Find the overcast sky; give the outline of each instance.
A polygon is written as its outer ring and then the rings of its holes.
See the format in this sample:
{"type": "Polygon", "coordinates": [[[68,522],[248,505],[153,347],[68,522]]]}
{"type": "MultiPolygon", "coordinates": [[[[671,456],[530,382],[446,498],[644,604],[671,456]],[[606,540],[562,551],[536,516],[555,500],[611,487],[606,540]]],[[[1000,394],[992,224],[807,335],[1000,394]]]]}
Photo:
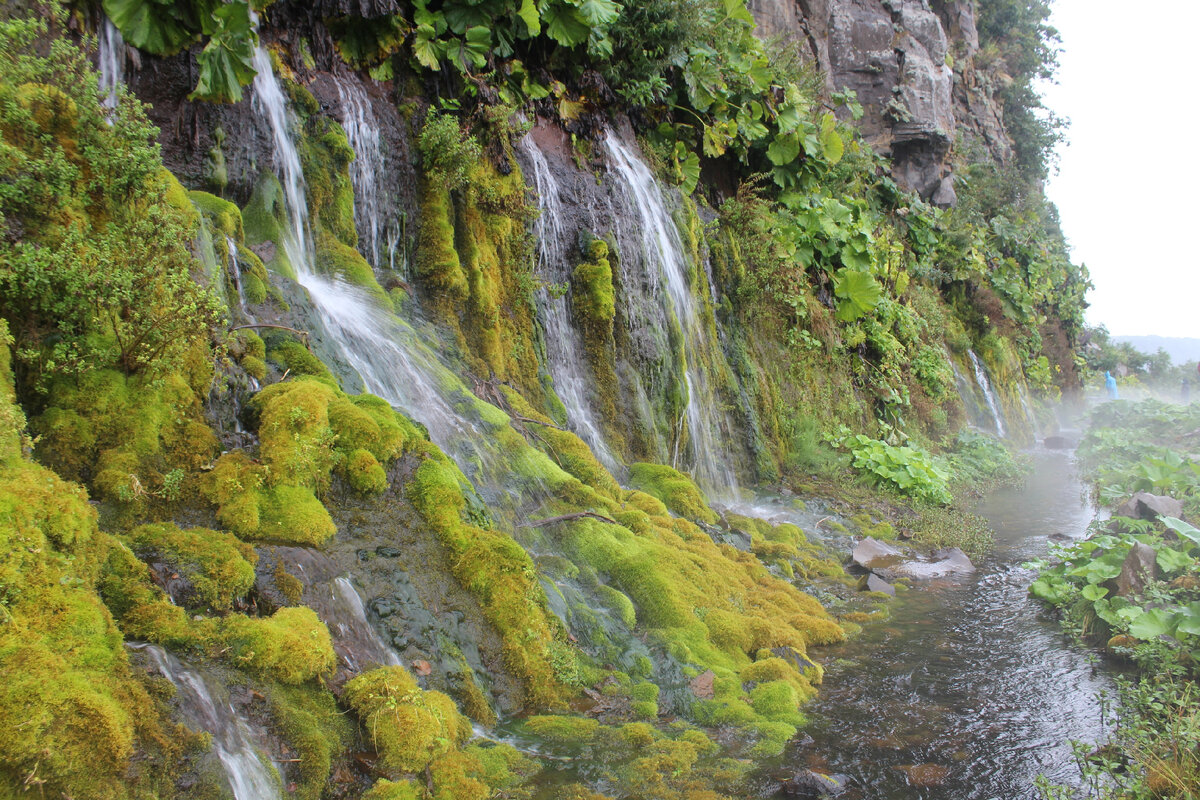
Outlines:
{"type": "Polygon", "coordinates": [[[1086,263],[1095,287],[1089,294],[1088,322],[1106,325],[1112,334],[1200,337],[1200,72],[1197,68],[1200,3],[1196,0],[1160,0],[1142,5],[1112,0],[1054,0],[1052,21],[1062,37],[1058,85],[1045,87],[1046,105],[1070,120],[1067,145],[1060,146],[1060,172],[1049,181],[1048,194],[1058,205],[1074,261],[1086,263]]]}

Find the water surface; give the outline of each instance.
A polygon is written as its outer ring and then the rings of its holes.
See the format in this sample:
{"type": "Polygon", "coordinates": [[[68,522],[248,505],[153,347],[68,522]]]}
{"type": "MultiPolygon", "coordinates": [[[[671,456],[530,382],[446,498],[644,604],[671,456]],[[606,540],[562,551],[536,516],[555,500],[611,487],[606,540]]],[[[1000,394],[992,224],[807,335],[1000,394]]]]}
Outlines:
{"type": "Polygon", "coordinates": [[[846,645],[822,650],[827,671],[824,687],[808,711],[816,721],[808,731],[815,741],[794,747],[786,756],[787,764],[846,774],[852,778],[855,797],[1004,800],[1037,797],[1031,783],[1039,773],[1064,784],[1078,782],[1069,740],[1098,741],[1104,732],[1098,693],[1111,689],[1110,675],[1064,636],[1057,625],[1025,591],[1034,574],[1020,564],[1045,554],[1053,538],[1081,538],[1094,514],[1066,453],[1039,452],[1034,455],[1034,470],[1023,487],[996,491],[976,510],[990,521],[997,534],[995,551],[977,564],[979,573],[962,581],[925,583],[895,599],[890,621],[872,626],[846,645]]]}

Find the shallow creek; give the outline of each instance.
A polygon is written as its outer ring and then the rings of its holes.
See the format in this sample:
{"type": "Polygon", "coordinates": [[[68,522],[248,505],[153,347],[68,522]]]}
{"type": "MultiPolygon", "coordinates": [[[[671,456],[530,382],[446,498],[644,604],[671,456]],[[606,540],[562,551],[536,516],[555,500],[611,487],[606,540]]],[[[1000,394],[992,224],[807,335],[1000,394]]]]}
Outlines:
{"type": "Polygon", "coordinates": [[[827,673],[820,695],[809,708],[811,743],[794,745],[783,759],[788,768],[811,768],[850,776],[853,789],[846,797],[1006,800],[1036,797],[1032,782],[1039,773],[1059,782],[1074,783],[1077,775],[1068,739],[1095,742],[1105,733],[1097,694],[1111,688],[1111,675],[1070,642],[1025,592],[1033,574],[1021,563],[1045,554],[1053,540],[1081,538],[1094,514],[1065,452],[1040,452],[1034,455],[1034,470],[1022,487],[994,492],[976,510],[990,521],[996,533],[996,546],[972,577],[951,582],[923,583],[892,602],[890,621],[869,627],[848,644],[820,651],[827,673]]]}

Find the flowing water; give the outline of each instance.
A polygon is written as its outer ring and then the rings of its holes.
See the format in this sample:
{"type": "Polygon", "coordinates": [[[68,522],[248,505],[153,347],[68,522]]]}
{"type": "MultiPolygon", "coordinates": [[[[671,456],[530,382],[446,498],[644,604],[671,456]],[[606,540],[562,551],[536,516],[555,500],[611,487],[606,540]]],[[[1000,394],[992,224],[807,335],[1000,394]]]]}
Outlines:
{"type": "Polygon", "coordinates": [[[891,602],[892,619],[870,627],[848,644],[820,651],[827,673],[820,694],[808,711],[817,722],[808,731],[815,741],[794,747],[785,757],[789,769],[810,768],[848,775],[854,787],[852,797],[880,800],[899,798],[1006,800],[1037,797],[1031,783],[1039,773],[1064,784],[1078,782],[1069,739],[1096,743],[1106,732],[1097,695],[1111,689],[1110,676],[1070,642],[1025,590],[1035,574],[1020,564],[1046,553],[1051,539],[1082,537],[1093,515],[1067,453],[1043,453],[1035,455],[1035,470],[1022,488],[995,491],[978,509],[996,531],[996,550],[980,563],[977,574],[960,582],[923,583],[891,602]]]}
{"type": "MultiPolygon", "coordinates": [[[[698,483],[713,498],[737,498],[738,480],[726,448],[732,439],[729,420],[719,407],[714,386],[696,351],[697,346],[709,337],[703,324],[689,277],[689,263],[673,219],[665,208],[661,192],[647,166],[609,131],[604,142],[614,172],[633,203],[640,229],[644,263],[660,274],[651,276],[665,282],[671,310],[681,329],[688,398],[686,409],[686,420],[691,452],[690,466],[698,483]]],[[[677,452],[672,459],[680,466],[677,452]]]]}
{"type": "Polygon", "coordinates": [[[103,97],[101,103],[105,108],[114,108],[117,103],[117,90],[124,80],[125,44],[122,35],[111,20],[106,16],[98,34],[98,53],[99,87],[103,97]]]}
{"type": "Polygon", "coordinates": [[[219,760],[227,778],[235,800],[267,800],[280,797],[280,787],[275,768],[259,751],[255,744],[252,730],[246,720],[236,712],[229,700],[228,691],[220,680],[206,675],[188,666],[158,646],[142,644],[129,646],[143,651],[156,669],[176,687],[175,701],[187,726],[194,731],[210,733],[212,740],[212,750],[219,760]]]}
{"type": "Polygon", "coordinates": [[[540,213],[534,224],[534,234],[538,241],[539,269],[549,283],[537,292],[540,321],[545,332],[547,367],[553,380],[555,392],[565,407],[570,428],[586,442],[600,461],[611,471],[618,474],[619,464],[607,445],[591,405],[588,372],[581,336],[572,323],[569,302],[570,260],[565,250],[561,191],[547,162],[532,136],[525,136],[519,146],[532,168],[533,183],[540,213]]]}
{"type": "Polygon", "coordinates": [[[1003,438],[1006,434],[1003,418],[997,399],[994,393],[985,367],[973,350],[967,350],[973,368],[976,382],[982,392],[992,419],[997,435],[1003,438]]]}
{"type": "Polygon", "coordinates": [[[378,125],[369,97],[359,83],[342,77],[335,77],[343,117],[342,125],[350,145],[356,155],[349,168],[355,197],[355,223],[360,239],[360,248],[370,263],[377,268],[395,269],[395,257],[400,238],[400,228],[394,216],[389,212],[397,207],[395,197],[383,180],[386,172],[378,125]]]}

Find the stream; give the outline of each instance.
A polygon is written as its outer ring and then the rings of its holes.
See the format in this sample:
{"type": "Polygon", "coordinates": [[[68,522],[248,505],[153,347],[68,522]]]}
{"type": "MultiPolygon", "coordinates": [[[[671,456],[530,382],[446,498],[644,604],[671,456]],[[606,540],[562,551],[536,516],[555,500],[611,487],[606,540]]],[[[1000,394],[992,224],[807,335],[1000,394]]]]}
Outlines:
{"type": "Polygon", "coordinates": [[[849,776],[852,789],[843,796],[876,800],[899,798],[1013,800],[1037,797],[1032,782],[1040,773],[1060,783],[1078,784],[1078,776],[1069,740],[1096,742],[1105,736],[1098,693],[1111,690],[1111,674],[1070,641],[1025,591],[1034,574],[1021,564],[1045,554],[1052,540],[1082,538],[1095,510],[1086,499],[1067,452],[1037,452],[1025,486],[993,492],[976,509],[996,530],[995,548],[974,575],[954,582],[926,582],[895,598],[888,621],[870,626],[847,644],[820,651],[827,671],[819,696],[806,710],[814,721],[806,731],[814,740],[793,746],[783,757],[789,770],[808,768],[849,776]]]}

